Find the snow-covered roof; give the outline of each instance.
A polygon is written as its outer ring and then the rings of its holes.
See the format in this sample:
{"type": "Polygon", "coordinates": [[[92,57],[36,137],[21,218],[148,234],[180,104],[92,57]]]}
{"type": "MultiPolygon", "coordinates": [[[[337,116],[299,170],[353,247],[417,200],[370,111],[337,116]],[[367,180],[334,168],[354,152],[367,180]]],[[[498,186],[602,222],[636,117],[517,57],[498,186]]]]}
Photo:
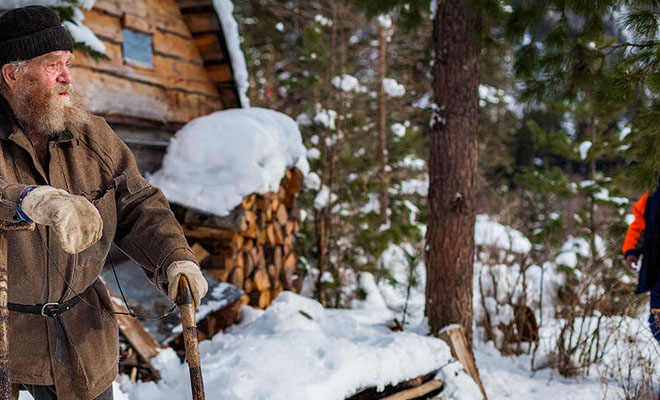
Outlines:
{"type": "Polygon", "coordinates": [[[213,0],[213,4],[221,24],[227,47],[231,61],[234,79],[242,107],[250,107],[250,103],[247,95],[247,91],[249,86],[248,79],[248,73],[244,54],[240,46],[240,36],[237,23],[233,15],[234,6],[231,0],[213,0]]]}
{"type": "Polygon", "coordinates": [[[148,176],[149,181],[163,190],[168,200],[197,210],[222,216],[228,214],[248,194],[277,191],[280,181],[289,167],[297,167],[305,176],[310,169],[305,156],[306,152],[298,126],[293,119],[276,111],[260,108],[246,108],[220,111],[192,120],[176,133],[169,145],[160,170],[148,176]]]}

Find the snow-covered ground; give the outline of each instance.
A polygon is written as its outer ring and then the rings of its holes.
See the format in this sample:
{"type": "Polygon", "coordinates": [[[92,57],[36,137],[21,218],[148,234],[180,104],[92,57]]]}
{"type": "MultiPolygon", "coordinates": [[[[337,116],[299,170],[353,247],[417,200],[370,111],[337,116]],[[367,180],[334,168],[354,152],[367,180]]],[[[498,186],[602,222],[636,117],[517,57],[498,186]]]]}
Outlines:
{"type": "MultiPolygon", "coordinates": [[[[209,399],[306,399],[342,399],[368,387],[381,387],[418,376],[455,363],[444,341],[412,332],[392,332],[385,325],[390,314],[371,310],[342,310],[324,309],[318,302],[290,292],[283,292],[265,312],[245,307],[243,321],[228,332],[216,335],[213,339],[200,344],[206,395],[209,399]]],[[[159,382],[133,384],[124,376],[119,379],[122,392],[127,393],[130,399],[184,399],[190,394],[187,367],[181,364],[173,350],[164,350],[153,362],[164,378],[159,382]]]]}
{"type": "MultiPolygon", "coordinates": [[[[476,386],[453,358],[444,342],[425,335],[428,330],[424,316],[424,265],[419,264],[412,270],[420,285],[411,289],[404,332],[393,332],[387,327],[395,318],[400,321],[406,298],[406,279],[411,273],[406,254],[413,250],[406,244],[390,247],[382,256],[381,263],[395,279],[377,282],[371,274],[363,273],[355,282],[368,295],[364,301],[353,301],[351,309],[325,309],[313,299],[284,291],[265,312],[245,306],[241,323],[200,344],[206,395],[208,399],[342,399],[368,387],[383,387],[439,369],[438,377],[446,383],[442,399],[467,400],[482,398],[476,386]]],[[[532,365],[532,356],[527,352],[517,356],[502,356],[492,342],[483,342],[482,328],[475,328],[475,356],[489,400],[546,398],[591,400],[625,398],[624,388],[639,385],[639,360],[655,360],[659,355],[659,347],[649,332],[644,312],[635,318],[609,317],[600,322],[600,335],[611,342],[600,364],[590,367],[588,377],[566,378],[548,366],[563,321],[550,317],[551,310],[545,310],[537,354],[532,365]],[[632,373],[629,379],[626,374],[630,369],[632,373]]],[[[164,378],[158,382],[131,382],[126,375],[119,376],[115,382],[115,400],[187,399],[190,395],[187,365],[180,362],[174,352],[166,349],[152,361],[164,378]]],[[[521,233],[499,224],[494,217],[479,216],[475,232],[476,245],[503,250],[529,251],[528,243],[521,233]]],[[[516,274],[515,260],[511,259],[511,265],[495,265],[499,291],[516,289],[517,281],[510,277],[516,274]]],[[[559,284],[562,280],[556,269],[545,266],[546,280],[559,284]]],[[[475,316],[492,311],[482,309],[481,293],[475,293],[475,316]]],[[[496,306],[499,298],[488,295],[494,287],[482,287],[483,296],[496,306]]],[[[541,288],[532,284],[527,288],[531,297],[538,294],[541,288]]],[[[478,260],[475,264],[475,283],[483,266],[478,260]]],[[[647,372],[656,376],[660,371],[652,362],[647,372]]],[[[502,309],[500,319],[506,323],[506,309],[502,309]]],[[[21,400],[29,399],[30,395],[21,392],[21,400]]],[[[585,320],[585,328],[595,320],[585,320]]],[[[538,274],[532,273],[529,278],[538,279],[538,274]]],[[[551,284],[541,290],[554,290],[551,284]]]]}
{"type": "Polygon", "coordinates": [[[549,398],[565,400],[592,400],[617,397],[605,397],[603,393],[603,386],[599,377],[589,378],[563,378],[557,373],[549,369],[544,369],[534,372],[530,370],[530,356],[526,355],[513,357],[502,357],[492,343],[479,343],[475,349],[475,356],[482,380],[490,400],[529,399],[540,399],[549,398]]]}

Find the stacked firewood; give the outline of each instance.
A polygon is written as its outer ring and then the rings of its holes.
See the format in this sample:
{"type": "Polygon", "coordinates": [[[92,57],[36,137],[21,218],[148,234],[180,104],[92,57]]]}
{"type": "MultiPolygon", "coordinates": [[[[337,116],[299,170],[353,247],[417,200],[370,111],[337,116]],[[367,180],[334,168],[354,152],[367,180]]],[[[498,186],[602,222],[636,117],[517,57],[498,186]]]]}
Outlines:
{"type": "Polygon", "coordinates": [[[254,194],[249,195],[226,216],[220,217],[196,211],[172,204],[172,208],[182,225],[197,259],[203,269],[222,281],[230,282],[245,292],[243,303],[265,309],[282,290],[298,290],[294,277],[297,260],[293,247],[293,239],[300,226],[297,198],[302,188],[303,175],[296,167],[287,170],[276,193],[254,194]]]}

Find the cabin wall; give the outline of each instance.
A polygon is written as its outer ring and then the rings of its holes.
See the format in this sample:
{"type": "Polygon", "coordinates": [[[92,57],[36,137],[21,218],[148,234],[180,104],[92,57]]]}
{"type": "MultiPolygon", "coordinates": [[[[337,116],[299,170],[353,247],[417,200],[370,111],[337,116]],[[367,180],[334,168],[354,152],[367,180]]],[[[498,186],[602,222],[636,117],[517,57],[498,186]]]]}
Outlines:
{"type": "MultiPolygon", "coordinates": [[[[172,0],[97,0],[92,10],[84,10],[84,24],[105,44],[107,60],[96,60],[77,51],[72,70],[74,82],[91,111],[104,117],[121,138],[125,140],[135,154],[142,172],[152,172],[160,167],[167,142],[176,130],[192,119],[226,108],[214,81],[209,77],[204,60],[176,1],[172,0]],[[151,37],[151,66],[127,58],[123,46],[125,40],[124,29],[151,37]]],[[[229,71],[222,79],[233,80],[229,71]]]]}
{"type": "Polygon", "coordinates": [[[92,10],[85,10],[84,24],[93,31],[106,47],[106,54],[110,60],[95,60],[78,52],[72,73],[90,109],[97,114],[114,117],[125,122],[132,119],[152,121],[156,124],[182,124],[202,115],[224,108],[216,87],[208,77],[199,51],[175,1],[171,0],[98,0],[92,10]],[[137,64],[126,58],[122,46],[124,39],[123,28],[147,35],[152,39],[152,68],[137,64]]]}

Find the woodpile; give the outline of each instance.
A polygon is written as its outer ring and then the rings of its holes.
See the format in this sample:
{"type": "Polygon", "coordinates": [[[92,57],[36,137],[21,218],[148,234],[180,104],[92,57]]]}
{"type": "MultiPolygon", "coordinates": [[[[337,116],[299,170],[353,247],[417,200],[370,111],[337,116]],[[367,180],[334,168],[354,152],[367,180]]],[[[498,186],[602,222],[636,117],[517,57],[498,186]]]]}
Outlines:
{"type": "Polygon", "coordinates": [[[389,385],[384,388],[377,388],[373,387],[365,389],[345,400],[399,400],[424,399],[441,399],[440,394],[443,388],[443,381],[434,378],[438,372],[437,370],[416,378],[399,383],[395,385],[389,385]]]}
{"type": "Polygon", "coordinates": [[[297,197],[302,188],[303,175],[297,168],[290,168],[286,173],[276,193],[256,194],[249,195],[226,216],[220,217],[198,212],[172,203],[172,208],[179,221],[201,267],[219,280],[231,283],[245,292],[243,303],[260,308],[266,308],[282,290],[300,291],[294,278],[297,259],[293,246],[293,237],[300,230],[299,212],[297,197]]]}

